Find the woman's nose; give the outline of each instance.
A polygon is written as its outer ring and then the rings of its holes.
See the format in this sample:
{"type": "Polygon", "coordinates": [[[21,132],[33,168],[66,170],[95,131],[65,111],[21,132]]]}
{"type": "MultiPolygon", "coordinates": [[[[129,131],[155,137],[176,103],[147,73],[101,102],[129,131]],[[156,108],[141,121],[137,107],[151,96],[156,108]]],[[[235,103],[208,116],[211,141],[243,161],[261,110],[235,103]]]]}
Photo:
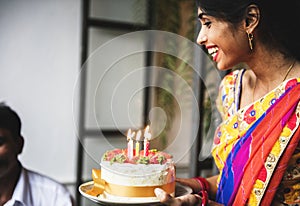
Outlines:
{"type": "Polygon", "coordinates": [[[197,43],[200,45],[206,44],[204,43],[207,41],[207,37],[202,30],[200,30],[197,38],[197,43]]]}

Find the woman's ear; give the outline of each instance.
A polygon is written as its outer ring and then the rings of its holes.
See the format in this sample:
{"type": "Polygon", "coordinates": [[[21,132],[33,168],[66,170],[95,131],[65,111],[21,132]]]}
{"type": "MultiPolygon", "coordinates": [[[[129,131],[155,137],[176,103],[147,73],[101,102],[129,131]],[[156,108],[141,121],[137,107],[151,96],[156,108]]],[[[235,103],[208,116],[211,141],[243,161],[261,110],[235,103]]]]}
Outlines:
{"type": "Polygon", "coordinates": [[[252,4],[248,6],[246,10],[245,21],[245,29],[247,33],[253,33],[253,32],[258,25],[260,20],[260,11],[257,5],[252,4]]]}

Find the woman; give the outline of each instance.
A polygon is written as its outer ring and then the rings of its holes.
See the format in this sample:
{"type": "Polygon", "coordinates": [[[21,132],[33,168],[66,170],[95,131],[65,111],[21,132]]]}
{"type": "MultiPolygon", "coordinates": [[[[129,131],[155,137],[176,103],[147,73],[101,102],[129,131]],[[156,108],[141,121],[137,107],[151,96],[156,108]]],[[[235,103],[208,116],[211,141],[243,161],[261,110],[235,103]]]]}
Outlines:
{"type": "Polygon", "coordinates": [[[300,117],[300,106],[299,102],[300,92],[300,34],[295,31],[300,16],[300,2],[289,0],[284,1],[272,0],[198,0],[198,16],[202,26],[196,43],[204,45],[220,70],[227,70],[240,63],[245,63],[248,69],[235,70],[224,78],[220,85],[219,98],[217,102],[223,121],[216,130],[212,154],[220,173],[216,176],[208,178],[177,179],[179,182],[189,185],[193,190],[195,194],[172,198],[163,191],[156,188],[155,192],[162,202],[168,205],[206,205],[207,197],[209,205],[296,205],[300,203],[300,131],[299,127],[300,117]]]}

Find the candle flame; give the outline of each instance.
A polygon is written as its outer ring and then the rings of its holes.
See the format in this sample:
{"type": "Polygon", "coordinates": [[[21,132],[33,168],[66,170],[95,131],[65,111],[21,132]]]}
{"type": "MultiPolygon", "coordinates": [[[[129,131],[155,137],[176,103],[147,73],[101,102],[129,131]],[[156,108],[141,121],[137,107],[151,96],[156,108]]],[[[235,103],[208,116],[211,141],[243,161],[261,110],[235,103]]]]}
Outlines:
{"type": "Polygon", "coordinates": [[[149,131],[149,125],[147,125],[144,131],[144,138],[150,140],[151,138],[151,133],[149,131]]]}
{"type": "Polygon", "coordinates": [[[129,129],[127,133],[127,140],[129,140],[131,135],[131,129],[129,129]]]}
{"type": "Polygon", "coordinates": [[[135,132],[132,133],[131,129],[129,129],[127,133],[127,140],[129,140],[133,138],[135,134],[135,132]]]}
{"type": "Polygon", "coordinates": [[[139,130],[136,135],[136,140],[139,141],[140,141],[141,137],[141,130],[139,130]]]}

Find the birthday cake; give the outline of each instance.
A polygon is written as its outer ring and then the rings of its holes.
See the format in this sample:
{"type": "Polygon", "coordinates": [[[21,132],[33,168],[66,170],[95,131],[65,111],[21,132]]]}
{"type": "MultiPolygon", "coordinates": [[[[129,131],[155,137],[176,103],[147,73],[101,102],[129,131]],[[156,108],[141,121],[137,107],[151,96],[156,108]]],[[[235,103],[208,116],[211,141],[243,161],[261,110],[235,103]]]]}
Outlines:
{"type": "Polygon", "coordinates": [[[169,194],[173,196],[175,195],[175,166],[171,155],[162,151],[158,151],[154,149],[150,150],[149,147],[149,143],[146,138],[144,141],[144,149],[140,150],[138,146],[139,142],[136,140],[136,148],[133,150],[133,142],[129,137],[128,147],[125,149],[115,149],[107,151],[103,154],[100,164],[102,170],[93,170],[92,174],[94,182],[100,187],[102,187],[101,196],[103,198],[114,200],[123,201],[157,200],[153,190],[156,188],[160,188],[164,190],[169,194]]]}

